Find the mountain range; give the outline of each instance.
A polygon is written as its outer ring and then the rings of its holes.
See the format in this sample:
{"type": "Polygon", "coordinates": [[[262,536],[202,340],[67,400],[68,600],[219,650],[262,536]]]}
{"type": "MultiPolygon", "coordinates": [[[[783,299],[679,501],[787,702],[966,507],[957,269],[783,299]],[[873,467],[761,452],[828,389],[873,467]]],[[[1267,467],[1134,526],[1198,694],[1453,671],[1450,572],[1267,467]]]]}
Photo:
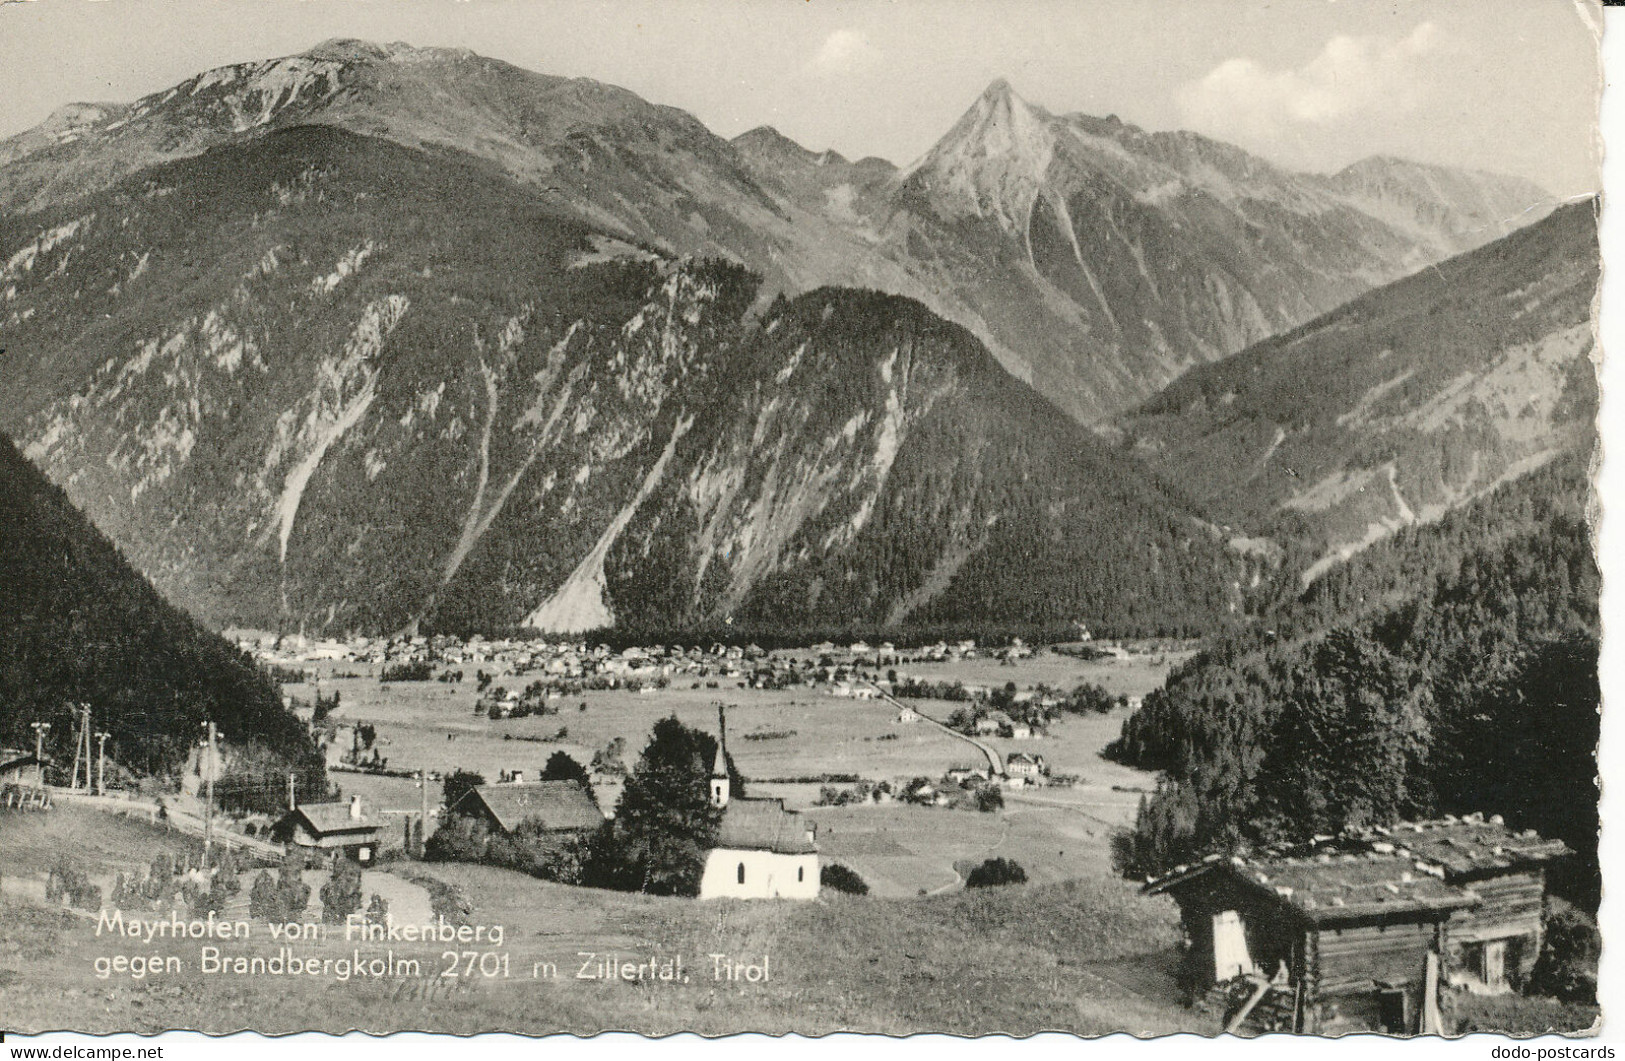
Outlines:
{"type": "Polygon", "coordinates": [[[809,152],[767,127],[724,141],[688,114],[599,82],[546,76],[463,51],[338,40],[295,56],[211,70],[129,105],[81,104],[61,109],[40,127],[0,143],[0,211],[34,211],[110,187],[147,167],[297,125],[323,124],[437,155],[473,158],[530,190],[555,212],[665,256],[722,256],[764,276],[764,292],[796,294],[823,285],[867,287],[912,297],[976,334],[1008,369],[1079,420],[1096,423],[1143,400],[1192,365],[1212,361],[1331,309],[1367,290],[1497,237],[1551,209],[1550,194],[1522,180],[1385,158],[1369,158],[1331,176],[1290,173],[1232,146],[1190,133],[1146,132],[1113,118],[1049,114],[997,80],[925,156],[901,170],[878,158],[850,162],[833,152],[809,152]]]}
{"type": "Polygon", "coordinates": [[[1360,297],[1298,329],[1265,341],[1225,361],[1195,369],[1118,422],[1128,444],[1219,519],[1316,551],[1300,574],[1305,581],[1402,526],[1428,522],[1567,452],[1586,456],[1594,446],[1598,401],[1592,309],[1600,278],[1596,202],[1566,205],[1545,219],[1498,241],[1360,297]]]}
{"type": "Polygon", "coordinates": [[[1290,377],[1381,338],[1414,373],[1351,367],[1325,403],[1274,389],[1306,407],[1284,430],[1306,450],[1346,444],[1326,425],[1368,424],[1369,451],[1302,464],[1321,478],[1378,469],[1381,441],[1480,465],[1439,476],[1439,511],[1583,437],[1588,311],[1584,209],[1549,211],[1541,189],[1507,178],[1374,158],[1331,176],[1295,174],[1193,133],[1148,133],[1113,119],[1045,113],[999,81],[913,166],[808,151],[767,127],[724,141],[688,115],[596,82],[547,77],[464,52],[334,41],[298,56],[213,70],[130,105],[76,105],[0,148],[0,425],[163,592],[210,624],[340,630],[682,628],[728,624],[906,627],[1080,621],[1107,633],[1197,633],[1230,621],[1292,548],[1308,561],[1346,549],[1364,509],[1343,495],[1317,509],[1290,491],[1202,470],[1206,449],[1249,466],[1255,423],[1226,433],[1187,389],[1241,364],[1257,378],[1290,377]],[[1503,307],[1476,332],[1499,345],[1433,356],[1492,276],[1503,307]],[[1476,413],[1529,372],[1574,381],[1557,406],[1476,413]],[[1459,377],[1470,396],[1429,420],[1418,408],[1459,377]],[[1440,334],[1402,345],[1418,315],[1440,334]]]}

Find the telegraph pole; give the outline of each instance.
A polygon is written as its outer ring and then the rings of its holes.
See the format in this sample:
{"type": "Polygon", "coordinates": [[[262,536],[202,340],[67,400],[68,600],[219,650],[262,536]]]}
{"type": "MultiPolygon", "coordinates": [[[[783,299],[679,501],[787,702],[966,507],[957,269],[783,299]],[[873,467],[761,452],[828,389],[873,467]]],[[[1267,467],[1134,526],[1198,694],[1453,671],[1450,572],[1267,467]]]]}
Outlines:
{"type": "Polygon", "coordinates": [[[418,857],[422,859],[427,839],[427,825],[429,814],[429,788],[426,770],[419,770],[418,775],[418,782],[421,792],[421,805],[418,846],[418,857]]]}
{"type": "Polygon", "coordinates": [[[80,724],[79,731],[75,738],[75,756],[70,781],[70,789],[77,792],[79,785],[79,768],[82,760],[85,767],[85,784],[87,792],[90,787],[90,708],[86,702],[78,705],[80,709],[80,724]]]}
{"type": "Polygon", "coordinates": [[[208,866],[211,853],[213,832],[214,786],[216,767],[216,725],[211,719],[206,723],[208,730],[207,748],[206,753],[208,757],[208,772],[206,780],[205,825],[205,840],[204,865],[208,866]]]}
{"type": "Polygon", "coordinates": [[[35,733],[35,753],[36,763],[43,763],[43,744],[44,736],[51,728],[51,724],[47,722],[36,722],[30,723],[35,733]]]}
{"type": "Polygon", "coordinates": [[[289,771],[287,779],[288,809],[293,810],[297,808],[295,779],[295,772],[289,771]]]}
{"type": "Polygon", "coordinates": [[[98,743],[97,747],[98,755],[97,782],[96,789],[98,795],[105,795],[105,743],[110,736],[108,732],[97,732],[96,736],[98,743]]]}

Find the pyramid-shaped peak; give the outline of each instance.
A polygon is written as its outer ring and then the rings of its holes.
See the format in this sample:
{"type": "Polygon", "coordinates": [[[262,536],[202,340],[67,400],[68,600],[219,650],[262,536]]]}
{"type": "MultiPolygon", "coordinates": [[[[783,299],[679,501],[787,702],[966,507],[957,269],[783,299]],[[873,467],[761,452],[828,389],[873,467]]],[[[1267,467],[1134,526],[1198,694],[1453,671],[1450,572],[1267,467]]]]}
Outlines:
{"type": "Polygon", "coordinates": [[[1015,90],[1007,78],[1001,76],[994,79],[983,91],[982,98],[991,100],[1014,100],[1025,102],[1015,90]]]}

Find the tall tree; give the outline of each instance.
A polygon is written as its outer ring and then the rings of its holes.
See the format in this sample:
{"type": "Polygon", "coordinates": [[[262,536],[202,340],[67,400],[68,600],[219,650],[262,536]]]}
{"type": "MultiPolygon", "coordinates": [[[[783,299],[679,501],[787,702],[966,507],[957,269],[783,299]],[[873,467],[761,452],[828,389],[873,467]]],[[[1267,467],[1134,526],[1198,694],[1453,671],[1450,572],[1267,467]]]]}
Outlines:
{"type": "Polygon", "coordinates": [[[687,727],[673,716],[658,721],[623,790],[612,826],[613,851],[595,850],[598,860],[611,856],[616,864],[604,882],[652,894],[697,895],[706,854],[714,845],[723,812],[710,801],[708,781],[718,745],[708,733],[687,727]]]}

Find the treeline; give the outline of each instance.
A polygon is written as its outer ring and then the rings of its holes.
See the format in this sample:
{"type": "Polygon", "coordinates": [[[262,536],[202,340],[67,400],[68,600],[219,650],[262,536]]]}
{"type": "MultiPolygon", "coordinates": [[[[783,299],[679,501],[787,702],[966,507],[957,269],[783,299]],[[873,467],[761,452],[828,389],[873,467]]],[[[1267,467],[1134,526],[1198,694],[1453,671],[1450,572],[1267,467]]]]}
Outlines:
{"type": "MultiPolygon", "coordinates": [[[[1304,587],[1285,578],[1268,584],[1253,605],[1261,617],[1253,638],[1287,639],[1370,615],[1406,600],[1440,573],[1457,570],[1468,555],[1498,546],[1515,537],[1541,532],[1555,515],[1584,520],[1583,501],[1589,494],[1588,454],[1569,453],[1532,473],[1503,485],[1479,501],[1454,510],[1435,522],[1407,527],[1361,552],[1349,562],[1338,564],[1304,587]]],[[[1313,558],[1291,557],[1281,565],[1284,570],[1302,570],[1313,558]]]]}
{"type": "Polygon", "coordinates": [[[1539,482],[1478,507],[1446,528],[1416,535],[1424,547],[1407,556],[1398,548],[1367,571],[1349,571],[1324,593],[1359,614],[1361,596],[1389,602],[1373,612],[1307,635],[1260,645],[1233,640],[1199,656],[1175,672],[1126,723],[1110,754],[1129,764],[1163,771],[1166,779],[1142,808],[1135,831],[1118,845],[1121,867],[1134,874],[1155,872],[1214,850],[1305,838],[1351,826],[1447,813],[1501,813],[1510,825],[1562,839],[1579,853],[1563,884],[1572,898],[1594,909],[1598,896],[1596,750],[1598,735],[1598,572],[1576,494],[1538,504],[1539,482]],[[1427,551],[1443,570],[1394,602],[1391,589],[1414,571],[1427,551]],[[1480,534],[1496,543],[1450,559],[1480,534]]]}
{"type": "Polygon", "coordinates": [[[168,603],[7,439],[0,438],[0,740],[9,747],[34,747],[33,722],[50,722],[45,751],[56,760],[71,760],[78,704],[90,704],[94,728],[110,733],[108,756],[138,776],[174,774],[182,767],[208,719],[216,721],[227,743],[259,763],[274,757],[274,772],[284,793],[286,770],[293,769],[316,795],[322,791],[321,760],[301,723],[283,707],[278,686],[248,657],[168,603]]]}

